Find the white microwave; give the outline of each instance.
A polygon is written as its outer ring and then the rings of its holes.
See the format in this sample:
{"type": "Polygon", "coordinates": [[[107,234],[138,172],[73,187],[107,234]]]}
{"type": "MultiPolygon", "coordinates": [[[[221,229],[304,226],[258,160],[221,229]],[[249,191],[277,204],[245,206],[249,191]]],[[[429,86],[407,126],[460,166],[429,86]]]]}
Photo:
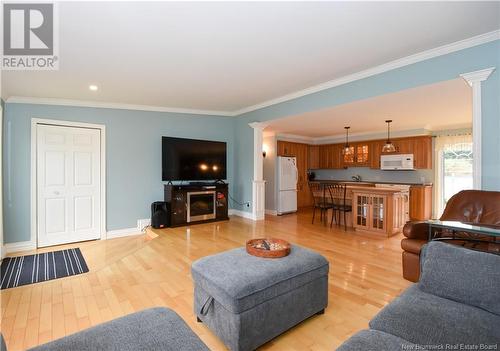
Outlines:
{"type": "Polygon", "coordinates": [[[391,154],[389,155],[381,155],[380,170],[414,170],[414,154],[391,154]]]}

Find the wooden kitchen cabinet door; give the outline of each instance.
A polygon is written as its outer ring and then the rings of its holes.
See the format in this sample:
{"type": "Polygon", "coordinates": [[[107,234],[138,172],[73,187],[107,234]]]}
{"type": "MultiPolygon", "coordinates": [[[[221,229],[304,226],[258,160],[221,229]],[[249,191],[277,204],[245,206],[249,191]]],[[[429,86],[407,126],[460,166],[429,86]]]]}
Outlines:
{"type": "Polygon", "coordinates": [[[320,146],[318,145],[308,145],[308,168],[311,169],[320,169],[320,146]]]}
{"type": "Polygon", "coordinates": [[[432,154],[433,156],[432,147],[432,136],[425,136],[421,137],[412,138],[414,159],[414,167],[417,169],[432,169],[432,154]]]}
{"type": "Polygon", "coordinates": [[[341,169],[343,168],[343,164],[342,157],[343,157],[342,152],[342,148],[343,148],[342,144],[334,144],[330,146],[329,163],[329,168],[334,169],[341,169]]]}
{"type": "Polygon", "coordinates": [[[392,141],[396,149],[396,153],[403,154],[409,154],[413,153],[413,142],[412,138],[398,138],[400,139],[395,139],[392,141]]]}
{"type": "Polygon", "coordinates": [[[285,156],[286,142],[278,140],[277,143],[277,156],[285,156]]]}
{"type": "Polygon", "coordinates": [[[308,175],[307,175],[309,160],[309,148],[307,144],[295,143],[295,152],[297,160],[298,175],[297,192],[297,207],[304,207],[312,205],[312,198],[309,191],[308,186],[308,175]]]}
{"type": "Polygon", "coordinates": [[[369,165],[370,147],[369,143],[359,143],[355,145],[355,162],[357,166],[365,166],[369,165]]]}
{"type": "Polygon", "coordinates": [[[433,187],[430,185],[415,185],[410,187],[409,200],[409,216],[411,221],[417,221],[428,220],[432,218],[432,191],[433,187]]]}
{"type": "Polygon", "coordinates": [[[341,152],[341,159],[342,167],[344,168],[351,167],[355,165],[355,146],[353,146],[352,143],[349,147],[349,152],[344,154],[344,153],[341,152]]]}
{"type": "Polygon", "coordinates": [[[330,145],[320,145],[319,148],[319,168],[322,169],[328,169],[329,167],[329,159],[330,145]]]}
{"type": "Polygon", "coordinates": [[[295,149],[294,145],[295,143],[284,141],[278,140],[277,143],[277,155],[280,156],[295,156],[295,149]]]}
{"type": "Polygon", "coordinates": [[[340,143],[340,150],[342,162],[342,167],[361,167],[369,165],[370,155],[370,144],[366,142],[361,143],[355,143],[351,144],[349,148],[350,152],[346,154],[342,154],[343,147],[340,143]]]}
{"type": "Polygon", "coordinates": [[[382,149],[385,142],[378,140],[374,141],[372,141],[370,146],[370,163],[369,161],[370,168],[375,169],[380,169],[380,157],[382,154],[382,149]]]}

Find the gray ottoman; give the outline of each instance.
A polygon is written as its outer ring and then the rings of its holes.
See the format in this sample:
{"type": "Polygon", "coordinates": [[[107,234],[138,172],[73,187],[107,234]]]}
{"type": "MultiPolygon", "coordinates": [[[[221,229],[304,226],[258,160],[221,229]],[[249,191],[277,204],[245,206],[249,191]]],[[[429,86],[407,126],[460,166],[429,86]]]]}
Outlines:
{"type": "Polygon", "coordinates": [[[310,250],[297,246],[292,246],[291,252],[287,257],[276,259],[265,259],[248,255],[244,247],[200,259],[192,264],[192,274],[194,281],[194,309],[199,321],[204,322],[225,344],[231,351],[240,351],[253,350],[311,316],[324,311],[328,302],[328,277],[329,263],[324,257],[310,250]]]}

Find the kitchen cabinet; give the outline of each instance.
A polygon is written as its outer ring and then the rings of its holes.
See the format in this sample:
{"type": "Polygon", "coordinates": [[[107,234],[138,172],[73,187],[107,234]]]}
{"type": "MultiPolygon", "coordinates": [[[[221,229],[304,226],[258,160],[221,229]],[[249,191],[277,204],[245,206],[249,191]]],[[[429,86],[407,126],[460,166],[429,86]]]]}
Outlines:
{"type": "Polygon", "coordinates": [[[280,156],[295,156],[291,154],[291,148],[293,147],[292,144],[294,143],[283,141],[277,141],[277,155],[280,156]]]}
{"type": "Polygon", "coordinates": [[[406,198],[404,193],[392,189],[380,188],[370,188],[369,190],[365,189],[353,189],[353,225],[355,229],[375,233],[381,234],[385,236],[390,236],[395,234],[401,232],[406,221],[406,215],[405,204],[406,198]]]}
{"type": "Polygon", "coordinates": [[[328,161],[328,168],[333,169],[341,169],[343,168],[342,159],[342,152],[343,146],[340,144],[331,144],[329,148],[328,161]]]}
{"type": "Polygon", "coordinates": [[[382,149],[385,143],[385,141],[380,140],[376,140],[369,143],[371,144],[370,151],[370,158],[369,167],[373,169],[380,169],[380,157],[382,154],[382,149]]]}
{"type": "Polygon", "coordinates": [[[370,231],[380,231],[385,232],[387,227],[386,222],[386,213],[387,195],[378,195],[367,193],[360,193],[354,192],[354,205],[355,209],[354,214],[354,228],[370,231]]]}
{"type": "Polygon", "coordinates": [[[427,220],[432,218],[432,185],[413,185],[410,187],[409,200],[409,214],[410,220],[414,221],[418,221],[427,220]]]}
{"type": "Polygon", "coordinates": [[[320,145],[318,149],[319,149],[319,168],[322,169],[328,169],[329,167],[329,156],[328,158],[329,153],[329,149],[330,145],[320,145]]]}
{"type": "MultiPolygon", "coordinates": [[[[414,154],[414,169],[432,169],[432,136],[415,136],[417,137],[396,138],[391,140],[396,149],[396,153],[405,154],[414,154]]],[[[371,169],[380,169],[380,156],[383,154],[382,149],[386,141],[384,140],[376,140],[370,142],[371,146],[369,165],[371,169]]]]}
{"type": "Polygon", "coordinates": [[[343,167],[360,167],[369,165],[370,155],[370,143],[366,142],[361,143],[356,143],[352,144],[349,148],[349,152],[343,155],[342,159],[343,167]]]}
{"type": "Polygon", "coordinates": [[[355,149],[356,165],[359,166],[364,166],[368,165],[369,161],[369,152],[370,148],[369,143],[360,143],[355,145],[355,149]]]}
{"type": "Polygon", "coordinates": [[[342,159],[342,146],[339,144],[329,144],[325,145],[319,145],[319,168],[324,169],[339,169],[343,168],[342,159]]]}
{"type": "Polygon", "coordinates": [[[351,145],[345,151],[345,147],[342,148],[342,164],[344,168],[353,166],[355,163],[355,147],[351,145]]]}
{"type": "Polygon", "coordinates": [[[421,137],[417,137],[411,138],[412,146],[412,152],[414,155],[414,167],[417,169],[432,169],[432,158],[433,154],[432,147],[432,136],[423,136],[421,137]]]}
{"type": "Polygon", "coordinates": [[[313,170],[314,169],[319,169],[320,167],[320,146],[318,145],[308,145],[308,154],[309,152],[308,159],[308,168],[313,170]]]}
{"type": "MultiPolygon", "coordinates": [[[[339,169],[351,167],[369,167],[373,169],[380,169],[380,157],[382,154],[382,149],[385,144],[386,140],[372,140],[374,141],[356,142],[351,144],[349,153],[344,155],[343,150],[344,144],[309,145],[305,144],[281,141],[278,141],[278,155],[287,156],[293,156],[298,145],[304,145],[308,148],[307,155],[307,163],[306,165],[308,169],[339,169]]],[[[394,138],[392,141],[396,149],[396,153],[409,154],[414,154],[414,165],[415,169],[432,169],[432,136],[414,136],[416,137],[394,138]]]]}

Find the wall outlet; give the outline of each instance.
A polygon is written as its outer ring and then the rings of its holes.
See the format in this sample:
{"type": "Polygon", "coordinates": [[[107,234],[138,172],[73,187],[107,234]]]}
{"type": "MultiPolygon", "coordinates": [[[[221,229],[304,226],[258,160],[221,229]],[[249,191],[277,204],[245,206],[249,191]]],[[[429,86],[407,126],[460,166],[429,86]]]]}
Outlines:
{"type": "Polygon", "coordinates": [[[145,228],[151,225],[151,219],[139,219],[137,222],[137,228],[142,231],[145,228]]]}

